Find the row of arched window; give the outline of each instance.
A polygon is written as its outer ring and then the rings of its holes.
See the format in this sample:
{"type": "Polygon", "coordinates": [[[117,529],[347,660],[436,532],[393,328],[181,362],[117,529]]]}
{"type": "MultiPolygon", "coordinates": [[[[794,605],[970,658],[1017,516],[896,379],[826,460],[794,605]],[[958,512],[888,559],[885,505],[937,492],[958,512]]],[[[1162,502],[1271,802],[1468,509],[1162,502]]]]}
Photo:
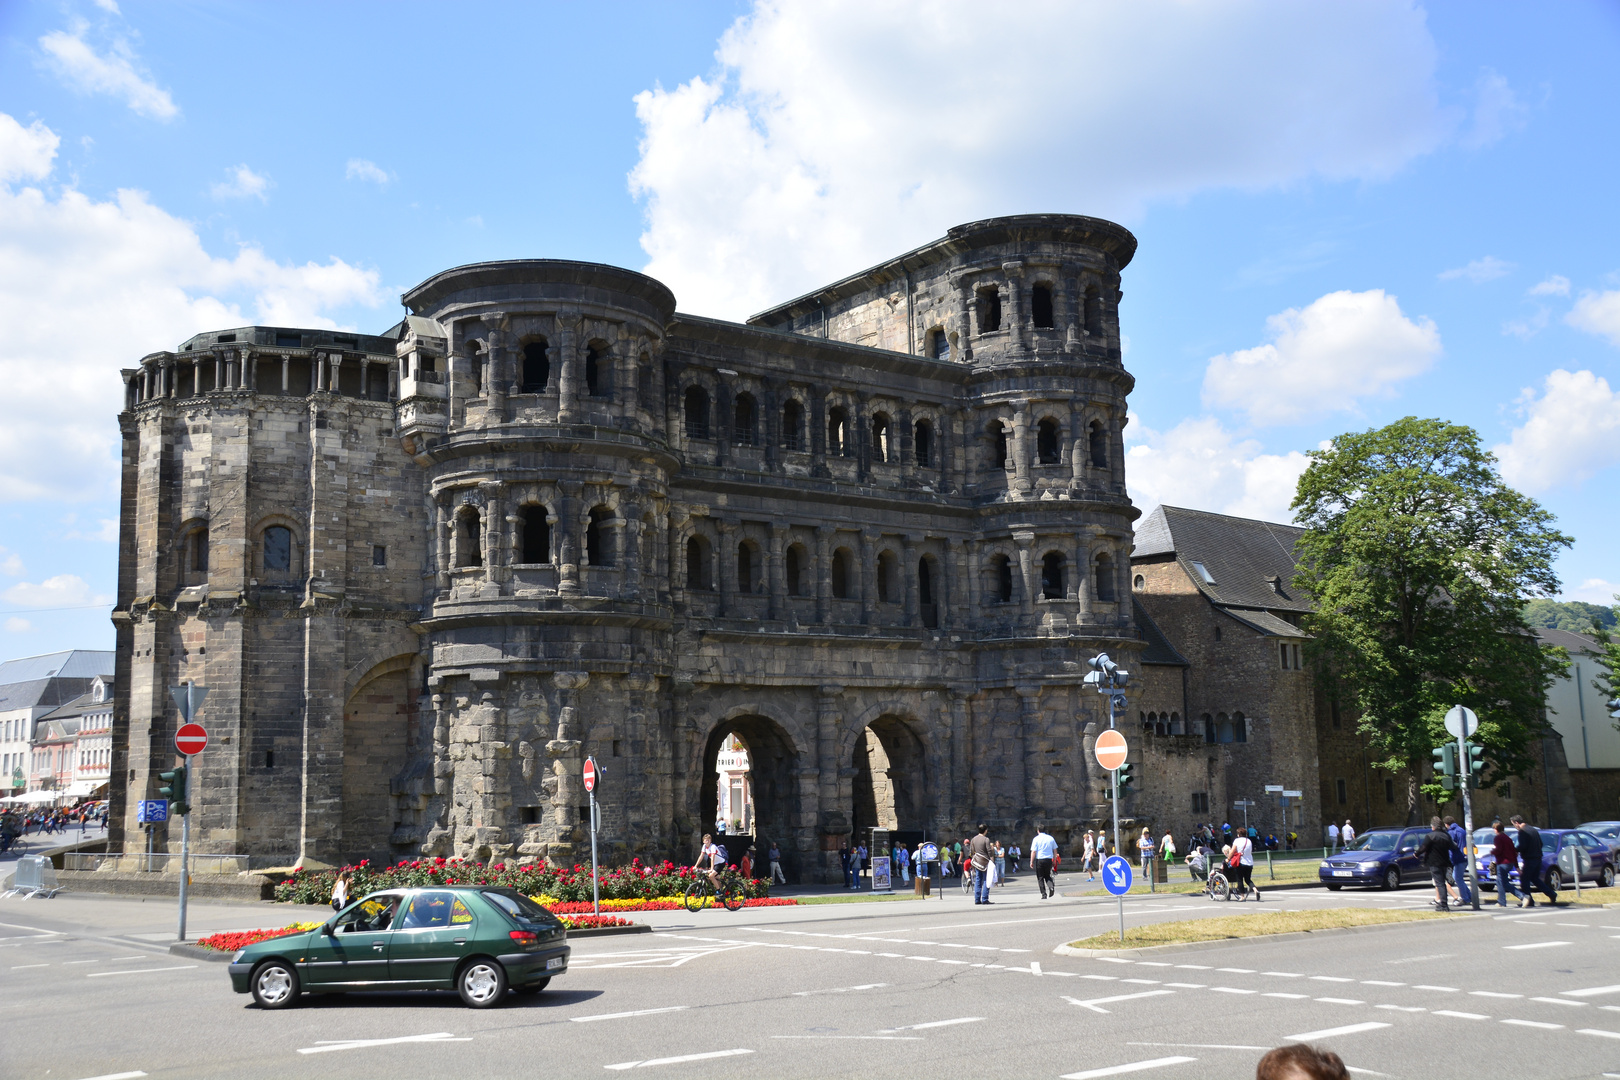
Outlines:
{"type": "MultiPolygon", "coordinates": [[[[986,284],[975,289],[974,312],[977,332],[981,334],[996,333],[1003,329],[1002,285],[986,284]]],[[[1028,311],[1031,325],[1036,329],[1056,329],[1053,289],[1049,283],[1037,282],[1030,287],[1028,311]]],[[[1084,330],[1091,336],[1101,336],[1104,331],[1103,306],[1100,290],[1094,285],[1086,288],[1083,296],[1081,317],[1084,330]]],[[[929,352],[935,359],[949,359],[951,344],[950,336],[942,325],[929,331],[929,352]]]]}
{"type": "MultiPolygon", "coordinates": [[[[552,364],[549,355],[551,347],[544,336],[534,336],[521,343],[516,383],[517,392],[523,394],[542,394],[554,389],[552,364]]],[[[601,339],[593,339],[586,343],[583,360],[584,394],[588,397],[608,398],[614,395],[614,364],[610,345],[601,339]]],[[[472,340],[466,343],[476,386],[485,388],[488,353],[478,341],[472,340]]],[[[638,395],[645,406],[652,388],[653,370],[650,356],[644,352],[639,356],[636,379],[638,395]]]]}
{"type": "MultiPolygon", "coordinates": [[[[550,515],[546,507],[536,504],[524,504],[517,511],[517,533],[514,544],[519,564],[544,565],[554,561],[553,539],[550,515]]],[[[457,570],[484,567],[483,514],[478,507],[466,504],[456,511],[453,524],[454,531],[453,564],[457,570]]],[[[613,528],[617,515],[608,506],[597,506],[590,510],[586,523],[584,560],[589,566],[604,567],[616,565],[613,528]]]]}
{"type": "Polygon", "coordinates": [[[1247,720],[1242,712],[1236,712],[1230,715],[1224,712],[1214,714],[1204,713],[1201,718],[1193,723],[1192,729],[1188,731],[1178,712],[1143,711],[1138,714],[1144,733],[1151,732],[1159,736],[1202,735],[1204,743],[1215,744],[1246,743],[1248,734],[1247,720]]]}

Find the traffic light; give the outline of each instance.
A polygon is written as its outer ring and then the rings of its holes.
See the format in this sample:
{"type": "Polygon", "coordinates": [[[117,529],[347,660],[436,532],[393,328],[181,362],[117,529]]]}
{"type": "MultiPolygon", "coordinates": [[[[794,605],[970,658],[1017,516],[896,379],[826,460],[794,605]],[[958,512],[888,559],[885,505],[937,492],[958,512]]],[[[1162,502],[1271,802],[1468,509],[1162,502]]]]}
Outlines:
{"type": "Polygon", "coordinates": [[[1128,762],[1123,764],[1116,770],[1118,789],[1119,793],[1122,797],[1131,793],[1131,786],[1133,778],[1134,765],[1128,762]]]}
{"type": "Polygon", "coordinates": [[[182,816],[189,813],[190,808],[187,802],[187,767],[178,765],[175,769],[159,773],[160,779],[166,783],[159,787],[159,795],[171,801],[171,814],[182,816]]]}
{"type": "Polygon", "coordinates": [[[1483,747],[1471,745],[1468,748],[1468,759],[1469,779],[1474,788],[1481,788],[1485,786],[1483,775],[1485,767],[1483,747]]]}
{"type": "Polygon", "coordinates": [[[1456,745],[1448,743],[1431,751],[1434,757],[1434,772],[1437,780],[1444,790],[1450,791],[1456,789],[1457,768],[1456,745]]]}

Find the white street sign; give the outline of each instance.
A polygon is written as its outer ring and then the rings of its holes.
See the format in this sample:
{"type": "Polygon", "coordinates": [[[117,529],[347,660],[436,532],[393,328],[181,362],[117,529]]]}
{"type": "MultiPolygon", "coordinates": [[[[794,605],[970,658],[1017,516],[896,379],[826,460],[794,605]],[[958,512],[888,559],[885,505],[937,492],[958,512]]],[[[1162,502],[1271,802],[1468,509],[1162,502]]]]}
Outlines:
{"type": "Polygon", "coordinates": [[[1445,729],[1455,738],[1466,738],[1472,735],[1478,728],[1478,717],[1472,710],[1460,705],[1451,708],[1445,716],[1445,729]]]}

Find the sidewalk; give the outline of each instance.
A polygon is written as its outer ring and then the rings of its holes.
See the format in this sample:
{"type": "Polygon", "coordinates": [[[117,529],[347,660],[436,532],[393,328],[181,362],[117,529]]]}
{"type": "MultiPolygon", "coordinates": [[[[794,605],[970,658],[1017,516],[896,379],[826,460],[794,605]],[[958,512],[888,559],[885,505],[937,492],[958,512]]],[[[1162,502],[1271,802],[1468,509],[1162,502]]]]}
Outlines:
{"type": "Polygon", "coordinates": [[[0,878],[13,871],[16,860],[23,855],[38,855],[48,850],[86,841],[104,840],[107,834],[105,828],[95,827],[87,829],[81,837],[78,826],[74,825],[63,831],[44,833],[33,829],[24,836],[20,836],[12,849],[0,855],[0,878]]]}

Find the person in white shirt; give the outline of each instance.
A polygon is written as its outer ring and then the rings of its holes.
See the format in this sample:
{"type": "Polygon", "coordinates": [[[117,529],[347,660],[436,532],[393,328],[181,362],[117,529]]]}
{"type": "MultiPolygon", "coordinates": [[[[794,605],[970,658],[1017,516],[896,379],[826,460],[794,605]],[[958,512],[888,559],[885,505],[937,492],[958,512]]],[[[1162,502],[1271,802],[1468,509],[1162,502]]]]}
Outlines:
{"type": "Polygon", "coordinates": [[[1343,849],[1349,849],[1356,837],[1356,833],[1352,826],[1350,819],[1346,819],[1340,831],[1342,844],[1343,849]]]}
{"type": "Polygon", "coordinates": [[[1253,881],[1254,852],[1252,842],[1247,835],[1239,834],[1234,839],[1231,846],[1232,854],[1237,857],[1237,863],[1231,867],[1231,878],[1234,888],[1241,888],[1241,899],[1247,899],[1251,889],[1257,902],[1261,899],[1260,891],[1253,881]]]}
{"type": "Polygon", "coordinates": [[[1055,896],[1056,890],[1052,875],[1054,861],[1057,855],[1057,846],[1054,838],[1045,832],[1041,824],[1035,823],[1036,832],[1029,849],[1031,859],[1042,899],[1055,896]]]}
{"type": "Polygon", "coordinates": [[[1087,880],[1095,880],[1095,869],[1093,863],[1096,853],[1095,839],[1092,830],[1087,830],[1083,843],[1083,850],[1082,869],[1086,870],[1089,875],[1087,880]]]}
{"type": "Polygon", "coordinates": [[[1339,839],[1339,829],[1331,822],[1324,824],[1324,844],[1329,854],[1335,849],[1339,839]]]}

